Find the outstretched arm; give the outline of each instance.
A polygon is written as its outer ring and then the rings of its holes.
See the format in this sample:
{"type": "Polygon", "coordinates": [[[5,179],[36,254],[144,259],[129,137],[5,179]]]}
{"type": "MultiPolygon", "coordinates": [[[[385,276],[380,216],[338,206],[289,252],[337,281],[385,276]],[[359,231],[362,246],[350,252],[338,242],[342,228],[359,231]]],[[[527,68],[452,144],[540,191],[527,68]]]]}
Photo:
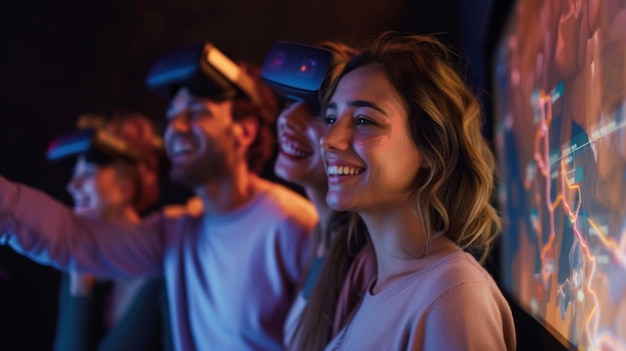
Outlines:
{"type": "Polygon", "coordinates": [[[42,192],[22,184],[11,182],[0,176],[0,244],[9,245],[16,251],[40,263],[64,270],[74,270],[99,276],[141,276],[162,274],[162,262],[163,242],[160,229],[160,221],[151,221],[151,226],[133,224],[127,221],[110,221],[82,218],[77,216],[65,206],[42,192]]]}

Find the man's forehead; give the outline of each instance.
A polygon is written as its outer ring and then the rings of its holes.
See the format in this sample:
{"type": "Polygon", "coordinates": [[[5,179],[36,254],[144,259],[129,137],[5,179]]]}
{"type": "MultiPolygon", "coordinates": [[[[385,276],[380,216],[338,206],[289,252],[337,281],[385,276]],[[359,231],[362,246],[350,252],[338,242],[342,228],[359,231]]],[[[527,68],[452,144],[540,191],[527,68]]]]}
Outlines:
{"type": "Polygon", "coordinates": [[[222,104],[227,102],[227,100],[213,99],[196,95],[190,92],[188,88],[183,87],[178,90],[176,94],[170,103],[170,107],[181,107],[197,105],[206,105],[204,106],[217,105],[222,104]]]}
{"type": "Polygon", "coordinates": [[[176,93],[171,101],[171,104],[179,103],[186,102],[184,103],[191,102],[198,102],[200,103],[206,101],[210,101],[209,99],[194,95],[193,95],[187,87],[181,87],[176,93]]]}

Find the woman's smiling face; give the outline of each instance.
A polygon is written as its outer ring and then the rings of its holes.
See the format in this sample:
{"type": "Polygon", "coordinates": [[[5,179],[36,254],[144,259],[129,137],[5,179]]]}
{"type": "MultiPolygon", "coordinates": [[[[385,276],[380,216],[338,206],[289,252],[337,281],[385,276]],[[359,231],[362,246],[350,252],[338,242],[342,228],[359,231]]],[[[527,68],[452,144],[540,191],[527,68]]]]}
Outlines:
{"type": "Polygon", "coordinates": [[[395,90],[382,67],[377,64],[370,64],[356,69],[342,77],[328,104],[325,114],[328,126],[320,141],[327,171],[329,188],[326,199],[329,205],[336,210],[349,210],[359,212],[383,211],[407,204],[414,180],[422,162],[421,155],[409,137],[408,124],[408,114],[403,100],[395,90]]]}
{"type": "Polygon", "coordinates": [[[74,212],[81,215],[105,218],[118,215],[123,208],[131,203],[134,195],[128,190],[132,189],[132,180],[121,177],[115,165],[99,165],[86,161],[83,157],[79,157],[76,163],[71,180],[68,182],[67,189],[74,201],[74,212]]]}
{"type": "Polygon", "coordinates": [[[319,140],[326,127],[324,119],[316,116],[306,104],[301,102],[292,102],[285,107],[280,114],[277,121],[278,153],[274,168],[275,173],[281,178],[304,187],[326,189],[327,181],[319,145],[319,140]]]}

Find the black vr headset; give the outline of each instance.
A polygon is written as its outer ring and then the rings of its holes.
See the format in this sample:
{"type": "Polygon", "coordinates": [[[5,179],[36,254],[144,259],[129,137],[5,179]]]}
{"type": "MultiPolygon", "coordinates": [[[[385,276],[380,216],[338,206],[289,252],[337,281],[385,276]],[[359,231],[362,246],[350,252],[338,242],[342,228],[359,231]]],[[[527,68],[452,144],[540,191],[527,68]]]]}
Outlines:
{"type": "Polygon", "coordinates": [[[140,161],[141,156],[139,152],[132,147],[124,140],[104,130],[95,128],[85,128],[58,136],[49,145],[46,153],[48,161],[54,162],[83,155],[87,161],[102,165],[109,164],[119,160],[134,164],[140,161]]]}
{"type": "Polygon", "coordinates": [[[267,55],[261,71],[261,78],[281,96],[288,100],[302,101],[308,105],[316,115],[320,113],[319,92],[328,72],[346,60],[329,49],[292,42],[280,41],[275,43],[267,55]]]}
{"type": "Polygon", "coordinates": [[[207,98],[220,100],[233,98],[239,94],[245,94],[256,104],[261,105],[261,100],[254,88],[254,83],[251,77],[235,63],[210,43],[199,43],[167,54],[157,59],[151,68],[145,82],[149,89],[155,92],[167,101],[171,100],[180,88],[185,87],[194,95],[207,98]]]}

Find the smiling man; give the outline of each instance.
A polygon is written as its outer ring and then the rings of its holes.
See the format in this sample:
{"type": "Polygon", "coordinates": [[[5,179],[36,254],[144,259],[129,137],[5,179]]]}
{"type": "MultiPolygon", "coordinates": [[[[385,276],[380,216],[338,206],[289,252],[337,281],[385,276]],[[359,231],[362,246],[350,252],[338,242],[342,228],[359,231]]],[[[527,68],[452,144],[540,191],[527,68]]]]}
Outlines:
{"type": "Polygon", "coordinates": [[[272,152],[271,128],[276,116],[272,94],[251,68],[236,65],[207,44],[198,51],[197,67],[204,67],[190,76],[172,77],[176,64],[165,67],[166,75],[153,75],[156,81],[171,94],[164,142],[171,164],[171,178],[194,191],[202,206],[170,207],[150,217],[141,225],[81,218],[51,198],[32,188],[0,178],[0,244],[8,244],[17,251],[43,264],[103,276],[165,276],[174,344],[178,350],[212,349],[217,350],[281,350],[283,325],[296,292],[296,285],[306,260],[309,248],[308,234],[318,220],[315,210],[307,200],[283,186],[262,179],[258,173],[272,152]],[[207,73],[206,65],[214,71],[207,73]]]}

